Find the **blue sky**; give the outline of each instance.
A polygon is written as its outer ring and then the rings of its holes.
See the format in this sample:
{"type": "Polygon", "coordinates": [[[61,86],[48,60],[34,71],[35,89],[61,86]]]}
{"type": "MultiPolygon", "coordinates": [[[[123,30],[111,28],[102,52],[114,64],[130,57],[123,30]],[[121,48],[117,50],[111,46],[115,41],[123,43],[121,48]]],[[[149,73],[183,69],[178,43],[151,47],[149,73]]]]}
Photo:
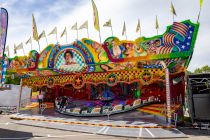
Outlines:
{"type": "MultiPolygon", "coordinates": [[[[60,39],[60,35],[64,28],[67,27],[68,37],[68,43],[72,43],[76,38],[76,31],[71,30],[71,26],[77,21],[80,26],[84,21],[88,20],[89,26],[90,38],[99,41],[98,33],[93,26],[93,17],[91,0],[0,0],[1,6],[7,9],[9,14],[9,25],[7,43],[10,47],[11,54],[13,57],[13,50],[14,44],[20,44],[21,42],[25,43],[32,33],[32,13],[34,13],[39,34],[44,30],[45,30],[47,34],[56,26],[58,27],[58,39],[61,44],[65,44],[65,37],[60,39]]],[[[164,33],[166,26],[172,24],[172,16],[169,10],[170,8],[170,0],[95,0],[99,13],[101,28],[102,41],[112,34],[109,28],[103,28],[102,26],[110,17],[112,20],[114,35],[122,39],[126,39],[122,34],[123,21],[126,22],[128,40],[134,40],[139,36],[135,31],[138,18],[141,20],[142,36],[149,37],[156,35],[155,24],[155,16],[158,15],[159,23],[160,27],[159,34],[164,33]]],[[[188,70],[193,70],[204,65],[210,65],[210,59],[209,55],[210,51],[210,11],[209,13],[210,5],[210,0],[204,0],[203,6],[200,19],[200,27],[196,43],[193,57],[188,70]]],[[[181,21],[189,19],[193,22],[196,22],[199,9],[199,0],[172,0],[178,16],[175,17],[175,21],[181,21]]],[[[79,30],[79,40],[83,37],[87,37],[86,30],[79,30]]],[[[56,43],[55,36],[52,35],[47,37],[49,43],[56,43]]],[[[44,39],[40,39],[41,49],[46,48],[46,43],[44,39]]],[[[30,45],[24,45],[25,52],[30,52],[30,45]]],[[[38,50],[38,44],[33,40],[33,49],[38,50]]],[[[18,50],[18,55],[22,55],[22,50],[18,50]]]]}

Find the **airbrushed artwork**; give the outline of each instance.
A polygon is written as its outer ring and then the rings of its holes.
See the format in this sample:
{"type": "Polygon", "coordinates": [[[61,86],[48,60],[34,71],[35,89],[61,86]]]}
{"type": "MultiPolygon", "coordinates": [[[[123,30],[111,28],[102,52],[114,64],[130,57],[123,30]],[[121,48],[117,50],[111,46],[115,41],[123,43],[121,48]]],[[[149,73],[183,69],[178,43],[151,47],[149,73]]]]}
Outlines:
{"type": "MultiPolygon", "coordinates": [[[[119,104],[120,101],[124,105],[134,102],[139,99],[143,100],[151,98],[164,102],[166,101],[165,78],[165,70],[163,62],[169,70],[171,75],[170,77],[171,81],[180,77],[183,77],[192,56],[195,42],[197,35],[199,24],[195,24],[188,20],[181,22],[174,22],[172,26],[168,26],[164,34],[148,38],[146,37],[140,37],[134,40],[121,40],[118,38],[113,36],[108,38],[101,44],[88,38],[84,38],[67,45],[55,44],[48,45],[46,48],[39,53],[34,50],[30,52],[29,56],[10,58],[7,67],[7,77],[11,77],[10,74],[23,79],[23,85],[34,87],[38,87],[47,88],[50,94],[48,97],[55,99],[58,96],[66,96],[70,97],[74,100],[78,99],[85,103],[92,102],[95,104],[95,100],[101,101],[100,106],[105,106],[110,103],[119,104]]],[[[183,79],[174,85],[171,94],[171,98],[176,98],[181,95],[184,99],[184,88],[183,79]],[[175,91],[179,89],[179,94],[175,91]]]]}
{"type": "MultiPolygon", "coordinates": [[[[73,0],[57,1],[40,1],[32,0],[23,2],[11,0],[3,0],[1,6],[5,6],[0,11],[0,112],[6,120],[14,119],[11,125],[30,125],[31,132],[29,137],[21,136],[17,138],[35,138],[35,132],[33,126],[45,127],[49,134],[41,133],[39,137],[48,138],[68,138],[72,137],[86,139],[86,133],[83,137],[82,132],[89,133],[88,138],[104,137],[106,135],[130,138],[180,138],[191,137],[191,132],[202,133],[210,127],[208,108],[210,104],[209,75],[210,69],[208,65],[208,42],[204,36],[208,33],[207,27],[209,20],[199,18],[210,14],[201,14],[203,0],[190,1],[192,6],[185,6],[190,2],[176,1],[176,6],[180,5],[181,13],[176,13],[173,2],[154,1],[147,4],[146,0],[137,1],[109,0],[104,1],[98,0],[89,0],[77,1],[73,0]],[[63,130],[79,132],[74,135],[63,135],[63,130]],[[5,106],[8,110],[10,119],[5,116],[5,106]],[[90,17],[88,7],[91,7],[92,14],[90,17]],[[156,16],[148,16],[155,11],[156,16]],[[100,11],[98,11],[96,4],[99,4],[100,11]],[[204,62],[206,66],[199,68],[204,62]],[[193,14],[198,11],[197,17],[193,14]],[[170,4],[170,9],[165,5],[170,4]],[[194,128],[200,128],[198,132],[194,128]],[[51,132],[50,128],[56,129],[51,132]],[[202,26],[202,30],[198,29],[202,26]],[[197,55],[193,55],[196,51],[197,55]],[[197,7],[198,9],[192,12],[197,7]]],[[[15,139],[12,134],[6,139],[15,139]]],[[[10,128],[9,121],[5,130],[10,128]]],[[[210,0],[205,2],[210,4],[210,0]]]]}

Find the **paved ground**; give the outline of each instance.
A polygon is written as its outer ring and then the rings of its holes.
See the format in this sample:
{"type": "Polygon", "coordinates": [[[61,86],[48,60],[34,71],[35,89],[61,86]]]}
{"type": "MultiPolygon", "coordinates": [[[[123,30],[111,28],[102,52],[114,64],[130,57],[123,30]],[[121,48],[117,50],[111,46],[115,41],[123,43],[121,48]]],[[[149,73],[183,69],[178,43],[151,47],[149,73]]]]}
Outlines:
{"type": "MultiPolygon", "coordinates": [[[[106,139],[113,140],[136,140],[136,138],[126,137],[118,137],[93,134],[76,132],[59,130],[55,129],[50,129],[39,127],[35,127],[31,126],[21,125],[13,123],[14,120],[9,119],[9,116],[6,116],[0,115],[0,140],[5,139],[9,140],[16,139],[26,139],[24,140],[31,139],[29,140],[41,139],[45,140],[46,139],[51,139],[62,140],[66,139],[87,140],[99,140],[97,139],[104,140],[108,140],[106,139]]],[[[186,134],[189,138],[179,138],[179,140],[209,140],[210,138],[210,134],[208,134],[206,130],[201,130],[186,128],[180,128],[181,131],[186,134]]],[[[145,131],[147,130],[142,130],[145,131]]]]}
{"type": "MultiPolygon", "coordinates": [[[[157,123],[152,122],[142,121],[141,119],[129,121],[123,120],[103,120],[95,119],[91,118],[91,119],[87,118],[83,119],[74,118],[66,118],[47,116],[36,115],[20,114],[16,114],[11,116],[16,119],[21,119],[23,120],[14,121],[13,123],[25,125],[29,125],[42,127],[49,128],[59,129],[72,131],[83,132],[94,134],[108,135],[117,136],[131,137],[150,138],[172,138],[187,137],[183,133],[174,128],[164,128],[169,126],[163,126],[157,123]]],[[[151,120],[155,118],[150,118],[151,120]]],[[[149,116],[145,116],[148,117],[149,119],[149,116]]]]}

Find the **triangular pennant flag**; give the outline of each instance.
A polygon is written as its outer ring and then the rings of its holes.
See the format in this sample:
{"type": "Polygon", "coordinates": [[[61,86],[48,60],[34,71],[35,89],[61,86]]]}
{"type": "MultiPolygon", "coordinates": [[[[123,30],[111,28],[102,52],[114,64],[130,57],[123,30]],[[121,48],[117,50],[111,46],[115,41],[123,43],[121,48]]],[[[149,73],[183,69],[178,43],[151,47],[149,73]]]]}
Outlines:
{"type": "Polygon", "coordinates": [[[63,32],[62,31],[61,37],[62,37],[67,34],[66,26],[63,32]]]}
{"type": "Polygon", "coordinates": [[[97,31],[99,31],[100,30],[99,21],[98,11],[96,6],[93,0],[92,1],[93,12],[94,22],[94,26],[97,31]]]}
{"type": "Polygon", "coordinates": [[[86,21],[79,27],[79,31],[81,29],[85,29],[83,28],[88,29],[88,21],[86,21]]]}
{"type": "Polygon", "coordinates": [[[105,22],[103,26],[106,27],[112,27],[111,20],[110,18],[107,22],[105,22]]]}
{"type": "Polygon", "coordinates": [[[42,37],[46,37],[46,35],[44,29],[43,32],[39,35],[39,39],[44,38],[42,37]]]}
{"type": "Polygon", "coordinates": [[[32,43],[32,41],[31,37],[25,42],[26,46],[28,43],[32,43]]]}
{"type": "Polygon", "coordinates": [[[177,16],[175,9],[172,2],[171,3],[170,11],[171,11],[173,15],[177,16]]]}
{"type": "Polygon", "coordinates": [[[17,54],[16,45],[14,43],[14,54],[17,54]]]}
{"type": "Polygon", "coordinates": [[[55,28],[47,35],[56,34],[57,34],[57,27],[53,27],[55,28]]]}
{"type": "Polygon", "coordinates": [[[159,25],[157,16],[156,15],[156,19],[155,28],[158,29],[159,29],[159,25]]]}
{"type": "Polygon", "coordinates": [[[77,22],[70,28],[73,30],[77,30],[78,29],[77,26],[77,22]]]}
{"type": "Polygon", "coordinates": [[[33,36],[34,40],[38,41],[38,33],[36,24],[35,19],[33,13],[32,16],[32,26],[33,36]]]}
{"type": "Polygon", "coordinates": [[[124,35],[126,31],[126,28],[125,21],[123,27],[122,35],[124,35]]]}
{"type": "Polygon", "coordinates": [[[138,22],[136,29],[136,32],[139,32],[141,30],[140,21],[139,19],[138,22]]]}
{"type": "Polygon", "coordinates": [[[23,43],[21,43],[17,46],[16,47],[15,49],[18,50],[23,49],[23,43]]]}

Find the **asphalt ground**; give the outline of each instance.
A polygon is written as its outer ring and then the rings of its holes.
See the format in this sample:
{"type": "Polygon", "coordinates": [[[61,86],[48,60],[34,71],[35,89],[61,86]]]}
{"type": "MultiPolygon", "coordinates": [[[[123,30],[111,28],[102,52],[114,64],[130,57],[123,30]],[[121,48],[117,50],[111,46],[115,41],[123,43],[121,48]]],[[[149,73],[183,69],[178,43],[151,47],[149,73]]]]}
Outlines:
{"type": "MultiPolygon", "coordinates": [[[[0,140],[8,140],[19,139],[24,140],[31,139],[29,140],[41,139],[45,140],[46,139],[51,139],[62,140],[66,139],[85,140],[96,140],[100,139],[101,140],[108,140],[106,139],[115,140],[136,140],[136,138],[126,137],[114,136],[100,135],[96,134],[86,133],[77,132],[60,130],[56,129],[52,129],[40,127],[29,126],[25,125],[21,125],[13,123],[15,121],[10,119],[8,115],[0,115],[0,140]]],[[[185,134],[189,138],[179,138],[179,140],[209,140],[210,138],[210,134],[205,130],[193,129],[189,127],[180,127],[179,130],[185,134]]],[[[170,139],[174,139],[173,138],[170,138],[170,139]]],[[[175,139],[177,139],[178,138],[174,138],[175,139]]],[[[168,138],[163,138],[166,139],[168,138]]]]}

